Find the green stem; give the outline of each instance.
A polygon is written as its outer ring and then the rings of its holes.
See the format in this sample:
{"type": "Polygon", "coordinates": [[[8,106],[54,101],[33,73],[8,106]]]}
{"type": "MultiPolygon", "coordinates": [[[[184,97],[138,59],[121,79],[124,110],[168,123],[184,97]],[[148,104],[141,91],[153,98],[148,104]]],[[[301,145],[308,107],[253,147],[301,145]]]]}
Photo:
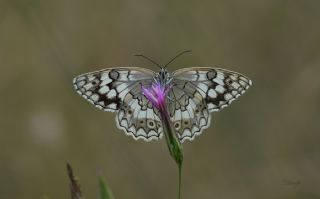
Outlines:
{"type": "Polygon", "coordinates": [[[165,107],[160,107],[159,111],[160,113],[162,124],[163,130],[165,135],[166,141],[170,154],[175,161],[177,163],[179,172],[178,185],[178,199],[180,199],[181,193],[181,177],[182,173],[183,153],[183,148],[178,138],[170,118],[168,111],[165,107]]]}
{"type": "Polygon", "coordinates": [[[162,127],[165,135],[166,141],[170,154],[176,162],[179,165],[177,166],[182,165],[183,159],[183,148],[177,136],[174,128],[172,123],[167,109],[163,107],[160,107],[159,111],[160,113],[162,123],[162,127]]]}
{"type": "Polygon", "coordinates": [[[178,165],[179,173],[179,177],[178,182],[179,180],[178,184],[179,182],[178,186],[179,190],[178,191],[178,199],[182,198],[181,197],[181,184],[182,170],[182,165],[180,165],[182,164],[178,165]]]}

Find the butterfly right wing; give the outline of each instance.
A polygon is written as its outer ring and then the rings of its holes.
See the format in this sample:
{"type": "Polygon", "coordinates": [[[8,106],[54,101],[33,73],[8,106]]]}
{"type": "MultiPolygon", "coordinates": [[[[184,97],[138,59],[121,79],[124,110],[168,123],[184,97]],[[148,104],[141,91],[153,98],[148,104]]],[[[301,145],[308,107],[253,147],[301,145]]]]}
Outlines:
{"type": "Polygon", "coordinates": [[[204,67],[195,67],[193,68],[184,68],[173,72],[173,88],[171,94],[175,99],[173,103],[170,103],[169,107],[171,115],[171,119],[175,126],[181,141],[186,139],[193,140],[195,136],[200,134],[204,129],[209,127],[210,123],[210,112],[218,111],[229,105],[249,88],[252,83],[250,79],[238,73],[224,69],[204,67]]]}
{"type": "Polygon", "coordinates": [[[91,103],[98,108],[106,111],[117,112],[116,122],[119,129],[123,130],[126,134],[131,136],[135,139],[143,139],[147,141],[160,138],[162,135],[162,130],[160,121],[157,110],[152,106],[142,93],[141,86],[150,86],[153,80],[154,75],[155,75],[153,71],[147,69],[134,67],[125,67],[123,68],[111,68],[80,75],[74,78],[74,86],[78,93],[91,103]]]}

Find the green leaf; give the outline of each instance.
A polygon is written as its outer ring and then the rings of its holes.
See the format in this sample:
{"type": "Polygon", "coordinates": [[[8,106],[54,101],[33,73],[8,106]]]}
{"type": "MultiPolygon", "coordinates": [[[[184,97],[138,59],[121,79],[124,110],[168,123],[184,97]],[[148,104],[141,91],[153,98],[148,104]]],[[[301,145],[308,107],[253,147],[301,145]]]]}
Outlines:
{"type": "Polygon", "coordinates": [[[114,199],[114,198],[110,190],[106,184],[104,180],[100,175],[99,177],[99,183],[100,195],[100,199],[114,199]]]}

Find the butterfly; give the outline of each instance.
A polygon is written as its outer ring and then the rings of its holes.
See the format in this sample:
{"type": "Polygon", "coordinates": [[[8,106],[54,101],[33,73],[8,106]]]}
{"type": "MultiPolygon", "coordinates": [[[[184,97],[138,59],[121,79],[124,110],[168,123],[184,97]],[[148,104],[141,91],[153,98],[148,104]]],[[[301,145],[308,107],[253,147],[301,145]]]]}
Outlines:
{"type": "MultiPolygon", "coordinates": [[[[118,128],[124,131],[126,135],[132,136],[135,139],[142,139],[146,141],[159,139],[164,135],[161,122],[159,112],[147,98],[143,93],[142,88],[151,87],[155,81],[165,84],[170,84],[170,90],[167,94],[166,99],[166,107],[169,113],[170,118],[178,138],[182,143],[186,140],[193,140],[196,136],[201,134],[203,130],[209,127],[211,119],[211,113],[222,109],[228,106],[236,99],[240,96],[252,85],[252,81],[240,73],[218,68],[204,67],[195,67],[179,69],[171,73],[165,68],[173,59],[169,63],[162,67],[157,64],[160,68],[159,73],[145,68],[135,67],[123,67],[109,68],[80,75],[73,79],[73,84],[76,91],[97,108],[105,111],[116,112],[116,123],[118,128]]],[[[151,59],[146,58],[154,63],[151,59]]]]}

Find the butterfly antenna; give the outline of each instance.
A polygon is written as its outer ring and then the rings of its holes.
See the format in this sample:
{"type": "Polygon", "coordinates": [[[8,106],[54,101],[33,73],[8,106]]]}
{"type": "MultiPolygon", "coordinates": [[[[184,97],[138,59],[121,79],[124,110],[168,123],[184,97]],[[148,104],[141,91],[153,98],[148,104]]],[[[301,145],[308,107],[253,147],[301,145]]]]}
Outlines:
{"type": "Polygon", "coordinates": [[[182,55],[186,53],[193,51],[191,50],[184,50],[186,51],[181,52],[170,60],[164,67],[165,68],[172,62],[177,58],[182,55]]]}
{"type": "Polygon", "coordinates": [[[162,68],[158,63],[147,57],[141,54],[138,54],[133,56],[142,57],[146,59],[154,64],[160,68],[162,68]]]}

